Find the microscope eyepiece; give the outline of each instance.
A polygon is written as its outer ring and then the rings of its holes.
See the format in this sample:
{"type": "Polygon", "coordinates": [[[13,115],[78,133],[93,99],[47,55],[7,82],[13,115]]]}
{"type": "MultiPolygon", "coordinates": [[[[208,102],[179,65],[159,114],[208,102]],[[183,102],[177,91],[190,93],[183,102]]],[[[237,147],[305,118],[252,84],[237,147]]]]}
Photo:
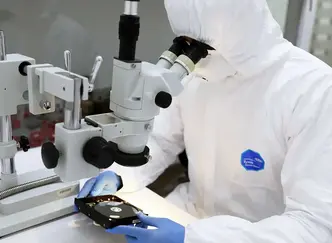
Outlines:
{"type": "Polygon", "coordinates": [[[195,66],[201,59],[205,58],[208,54],[208,50],[213,50],[213,48],[206,44],[195,40],[191,40],[189,44],[187,41],[187,47],[183,50],[183,54],[178,57],[175,61],[173,66],[171,68],[172,71],[179,74],[180,77],[183,78],[187,75],[194,71],[195,67],[195,66]]]}
{"type": "Polygon", "coordinates": [[[169,51],[173,53],[177,56],[179,56],[184,53],[185,53],[185,51],[189,46],[189,44],[184,37],[177,37],[173,40],[173,44],[169,49],[169,51]]]}
{"type": "Polygon", "coordinates": [[[166,51],[161,55],[157,64],[158,66],[169,69],[172,68],[175,72],[179,73],[180,71],[182,77],[189,74],[194,70],[195,66],[200,60],[208,55],[208,50],[215,50],[212,47],[202,42],[182,36],[176,37],[173,41],[173,45],[166,51]]]}
{"type": "Polygon", "coordinates": [[[140,17],[136,15],[127,15],[123,14],[120,18],[119,27],[119,37],[120,41],[119,54],[119,60],[124,61],[135,61],[136,49],[136,44],[138,40],[139,36],[140,24],[140,17]]]}
{"type": "Polygon", "coordinates": [[[194,64],[197,64],[201,59],[205,58],[208,54],[208,50],[214,50],[211,47],[201,42],[195,41],[190,44],[190,45],[187,49],[184,54],[190,59],[191,59],[194,64]]]}
{"type": "Polygon", "coordinates": [[[184,37],[176,37],[173,41],[173,43],[171,47],[161,55],[157,64],[159,66],[167,69],[171,68],[178,56],[182,55],[189,46],[189,44],[184,37]]]}

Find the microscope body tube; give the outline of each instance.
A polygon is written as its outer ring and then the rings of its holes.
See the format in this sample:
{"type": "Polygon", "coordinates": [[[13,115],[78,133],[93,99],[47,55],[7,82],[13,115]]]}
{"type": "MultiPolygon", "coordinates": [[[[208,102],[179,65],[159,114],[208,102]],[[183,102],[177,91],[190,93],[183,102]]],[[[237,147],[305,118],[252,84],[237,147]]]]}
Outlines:
{"type": "Polygon", "coordinates": [[[124,14],[120,15],[119,30],[119,36],[120,42],[119,51],[119,55],[118,59],[122,61],[129,62],[135,62],[136,48],[136,44],[138,40],[139,36],[140,24],[140,18],[138,15],[138,6],[139,0],[125,0],[124,14]]]}
{"type": "Polygon", "coordinates": [[[167,50],[161,55],[156,65],[163,68],[168,69],[170,69],[174,63],[178,56],[178,55],[169,50],[167,50]]]}
{"type": "Polygon", "coordinates": [[[77,130],[81,128],[81,95],[82,91],[81,90],[83,85],[81,79],[76,77],[73,77],[74,81],[74,102],[65,102],[64,115],[64,128],[70,130],[77,130]]]}
{"type": "Polygon", "coordinates": [[[176,63],[169,69],[173,72],[177,74],[178,74],[179,80],[181,80],[188,75],[189,75],[189,74],[188,70],[178,63],[176,63]]]}
{"type": "Polygon", "coordinates": [[[162,59],[159,59],[156,65],[163,68],[168,69],[172,67],[173,63],[169,62],[168,60],[164,59],[160,58],[162,59]]]}
{"type": "MultiPolygon", "coordinates": [[[[0,142],[4,143],[12,141],[12,132],[11,117],[8,115],[4,116],[0,116],[0,142]]],[[[4,174],[8,175],[16,173],[14,158],[8,158],[4,159],[0,159],[1,165],[1,173],[4,174]]],[[[6,60],[6,46],[4,32],[0,30],[0,61],[2,61],[6,60]]]]}

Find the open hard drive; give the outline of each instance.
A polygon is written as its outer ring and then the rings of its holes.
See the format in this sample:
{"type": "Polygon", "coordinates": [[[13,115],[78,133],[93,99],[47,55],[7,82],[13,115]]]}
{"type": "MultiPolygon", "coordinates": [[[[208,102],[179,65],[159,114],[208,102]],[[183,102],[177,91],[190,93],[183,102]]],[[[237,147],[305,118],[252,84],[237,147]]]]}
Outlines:
{"type": "Polygon", "coordinates": [[[93,220],[93,221],[106,229],[109,229],[121,225],[131,225],[141,223],[137,216],[137,212],[142,212],[142,210],[130,204],[118,197],[113,195],[108,195],[106,196],[102,196],[82,198],[75,198],[75,204],[79,211],[87,216],[93,220]]]}

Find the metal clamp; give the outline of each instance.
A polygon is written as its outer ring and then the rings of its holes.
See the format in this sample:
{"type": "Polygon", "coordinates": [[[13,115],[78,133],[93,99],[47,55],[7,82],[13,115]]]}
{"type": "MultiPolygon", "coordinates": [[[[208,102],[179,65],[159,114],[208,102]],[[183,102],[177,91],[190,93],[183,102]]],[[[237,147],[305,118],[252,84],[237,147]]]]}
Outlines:
{"type": "Polygon", "coordinates": [[[6,60],[6,47],[5,38],[4,31],[1,30],[0,33],[0,61],[6,60]]]}
{"type": "Polygon", "coordinates": [[[89,80],[89,92],[92,92],[94,89],[94,85],[95,81],[100,69],[101,65],[103,61],[103,58],[101,56],[97,56],[94,63],[91,74],[90,73],[89,80]]]}
{"type": "MultiPolygon", "coordinates": [[[[100,69],[103,60],[102,56],[97,56],[95,59],[91,74],[90,74],[88,78],[89,84],[89,93],[93,91],[94,89],[94,84],[100,69]]],[[[64,53],[65,68],[68,72],[70,75],[72,71],[72,56],[70,51],[68,50],[67,49],[64,53]]]]}

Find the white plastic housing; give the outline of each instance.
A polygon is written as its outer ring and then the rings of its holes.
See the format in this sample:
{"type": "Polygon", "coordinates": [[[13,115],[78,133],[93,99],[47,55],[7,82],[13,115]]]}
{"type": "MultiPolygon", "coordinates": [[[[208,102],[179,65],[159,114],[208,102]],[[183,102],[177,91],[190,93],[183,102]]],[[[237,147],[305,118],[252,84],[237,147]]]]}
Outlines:
{"type": "Polygon", "coordinates": [[[19,54],[8,54],[5,61],[0,61],[0,95],[1,99],[0,106],[0,116],[13,115],[17,113],[17,106],[21,105],[28,104],[28,98],[23,96],[28,93],[28,86],[27,82],[26,77],[20,74],[19,69],[19,65],[23,62],[28,62],[35,65],[35,60],[29,57],[24,56],[19,54]]]}
{"type": "Polygon", "coordinates": [[[162,91],[166,92],[173,96],[177,96],[183,89],[179,75],[167,69],[146,62],[136,63],[131,64],[114,59],[112,86],[112,90],[110,96],[110,108],[118,117],[138,121],[150,120],[159,114],[160,108],[155,103],[155,98],[158,93],[162,91]]]}
{"type": "Polygon", "coordinates": [[[102,137],[108,141],[111,141],[117,144],[120,150],[123,152],[132,154],[137,153],[141,153],[144,149],[147,143],[149,134],[153,128],[154,119],[146,121],[132,121],[121,119],[117,117],[112,113],[103,114],[88,116],[87,119],[93,122],[99,126],[102,130],[102,137]]]}
{"type": "Polygon", "coordinates": [[[94,177],[98,175],[100,171],[99,169],[87,163],[84,159],[82,155],[82,150],[85,143],[90,139],[94,137],[102,135],[101,128],[97,127],[89,126],[84,122],[82,121],[81,129],[75,130],[68,130],[63,127],[63,123],[56,124],[55,131],[55,145],[60,153],[60,158],[59,158],[57,167],[54,170],[56,174],[60,177],[63,182],[69,182],[79,180],[85,178],[94,177]]]}

